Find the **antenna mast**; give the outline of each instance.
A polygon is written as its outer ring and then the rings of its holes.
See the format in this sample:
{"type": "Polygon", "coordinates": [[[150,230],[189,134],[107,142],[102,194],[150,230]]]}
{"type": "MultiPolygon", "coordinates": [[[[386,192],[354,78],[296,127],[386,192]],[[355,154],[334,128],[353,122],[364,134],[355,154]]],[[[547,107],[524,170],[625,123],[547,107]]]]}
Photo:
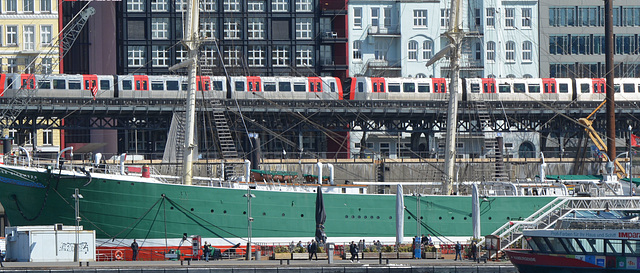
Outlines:
{"type": "Polygon", "coordinates": [[[183,180],[185,185],[192,185],[192,174],[195,143],[195,98],[197,66],[198,60],[199,36],[199,1],[195,0],[190,0],[187,11],[189,15],[187,19],[187,28],[184,43],[187,47],[189,52],[189,59],[188,79],[189,79],[186,104],[185,146],[183,161],[183,180]]]}

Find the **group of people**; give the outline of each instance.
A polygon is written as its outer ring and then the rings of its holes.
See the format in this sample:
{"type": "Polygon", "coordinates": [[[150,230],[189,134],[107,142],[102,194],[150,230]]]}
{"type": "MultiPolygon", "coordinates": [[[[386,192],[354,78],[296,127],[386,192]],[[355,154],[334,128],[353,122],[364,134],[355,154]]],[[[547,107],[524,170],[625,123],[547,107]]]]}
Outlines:
{"type": "MultiPolygon", "coordinates": [[[[471,245],[469,245],[469,259],[475,261],[478,259],[477,254],[477,245],[475,241],[472,241],[471,245]]],[[[455,256],[454,261],[460,259],[461,261],[463,257],[462,254],[463,246],[458,242],[457,241],[454,247],[455,252],[455,256]]]]}

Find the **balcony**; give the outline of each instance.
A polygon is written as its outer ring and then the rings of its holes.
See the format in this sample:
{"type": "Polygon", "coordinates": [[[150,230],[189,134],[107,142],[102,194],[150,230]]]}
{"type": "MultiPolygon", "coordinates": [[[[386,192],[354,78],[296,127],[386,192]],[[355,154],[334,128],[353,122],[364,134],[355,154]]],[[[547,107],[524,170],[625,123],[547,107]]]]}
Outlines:
{"type": "Polygon", "coordinates": [[[348,59],[344,56],[335,56],[331,58],[324,58],[320,59],[321,69],[321,70],[325,71],[346,70],[348,69],[347,60],[348,59]]]}
{"type": "Polygon", "coordinates": [[[401,61],[385,60],[369,59],[366,64],[365,67],[370,70],[400,70],[401,68],[401,61]]]}
{"type": "Polygon", "coordinates": [[[398,25],[384,26],[375,26],[369,25],[367,28],[367,34],[371,36],[378,37],[400,37],[401,35],[400,26],[398,25]]]}
{"type": "Polygon", "coordinates": [[[349,41],[348,40],[345,34],[344,30],[340,31],[333,30],[324,30],[326,31],[322,31],[321,42],[324,43],[346,43],[349,41]]]}
{"type": "Polygon", "coordinates": [[[322,15],[347,15],[347,0],[342,1],[330,0],[321,0],[320,2],[320,6],[322,10],[322,15]]]}

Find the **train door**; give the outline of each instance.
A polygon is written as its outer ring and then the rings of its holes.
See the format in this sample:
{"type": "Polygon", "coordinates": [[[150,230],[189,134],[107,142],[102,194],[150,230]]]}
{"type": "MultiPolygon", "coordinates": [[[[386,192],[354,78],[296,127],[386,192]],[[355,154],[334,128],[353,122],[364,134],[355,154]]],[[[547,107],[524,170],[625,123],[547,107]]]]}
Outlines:
{"type": "Polygon", "coordinates": [[[495,78],[483,78],[482,81],[482,98],[485,100],[497,100],[498,96],[496,92],[496,82],[495,78]]]}
{"type": "Polygon", "coordinates": [[[317,98],[323,99],[322,94],[314,94],[317,93],[321,93],[323,92],[322,87],[322,80],[318,77],[309,77],[308,80],[308,90],[309,92],[306,97],[310,99],[317,98]]]}
{"type": "Polygon", "coordinates": [[[138,91],[149,91],[149,81],[148,76],[142,75],[134,75],[134,82],[133,86],[134,92],[134,97],[149,98],[150,96],[149,92],[135,92],[138,91]]]}
{"type": "Polygon", "coordinates": [[[3,96],[5,91],[5,88],[7,88],[6,81],[6,74],[2,73],[1,75],[0,73],[0,96],[3,96]]]}
{"type": "Polygon", "coordinates": [[[31,74],[21,74],[21,84],[20,88],[23,89],[35,89],[35,75],[31,74]]]}
{"type": "Polygon", "coordinates": [[[606,80],[602,78],[596,78],[592,79],[592,96],[591,100],[595,101],[599,101],[604,99],[606,95],[606,80]]]}
{"type": "Polygon", "coordinates": [[[200,91],[210,91],[211,89],[211,81],[209,77],[203,76],[198,76],[196,77],[197,87],[198,87],[197,90],[200,91]]]}
{"type": "Polygon", "coordinates": [[[371,99],[386,99],[386,86],[385,79],[383,78],[371,78],[371,82],[372,86],[371,91],[371,99]]]}
{"type": "Polygon", "coordinates": [[[447,98],[446,94],[447,92],[446,83],[446,79],[444,78],[433,78],[432,81],[434,93],[434,97],[432,97],[436,100],[446,100],[447,98]]]}
{"type": "Polygon", "coordinates": [[[555,79],[547,78],[543,78],[542,81],[543,95],[543,99],[557,100],[558,99],[557,88],[557,84],[555,79]]]}
{"type": "Polygon", "coordinates": [[[98,79],[97,75],[83,75],[83,87],[82,98],[86,92],[83,91],[89,91],[94,100],[95,100],[97,95],[98,95],[98,79]]]}
{"type": "Polygon", "coordinates": [[[252,76],[248,77],[247,78],[247,91],[250,92],[261,92],[261,88],[260,87],[261,85],[261,81],[260,77],[252,76]]]}

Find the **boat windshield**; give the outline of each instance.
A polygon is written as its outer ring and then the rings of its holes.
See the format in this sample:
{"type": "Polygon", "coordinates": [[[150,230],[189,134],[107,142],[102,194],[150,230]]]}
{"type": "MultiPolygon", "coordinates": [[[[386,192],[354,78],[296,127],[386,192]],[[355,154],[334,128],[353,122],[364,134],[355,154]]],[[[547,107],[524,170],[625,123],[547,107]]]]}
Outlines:
{"type": "Polygon", "coordinates": [[[583,255],[600,255],[604,256],[609,255],[640,255],[640,238],[616,239],[590,238],[575,238],[555,237],[533,236],[526,236],[526,241],[531,248],[533,252],[539,253],[556,254],[583,255]]]}

